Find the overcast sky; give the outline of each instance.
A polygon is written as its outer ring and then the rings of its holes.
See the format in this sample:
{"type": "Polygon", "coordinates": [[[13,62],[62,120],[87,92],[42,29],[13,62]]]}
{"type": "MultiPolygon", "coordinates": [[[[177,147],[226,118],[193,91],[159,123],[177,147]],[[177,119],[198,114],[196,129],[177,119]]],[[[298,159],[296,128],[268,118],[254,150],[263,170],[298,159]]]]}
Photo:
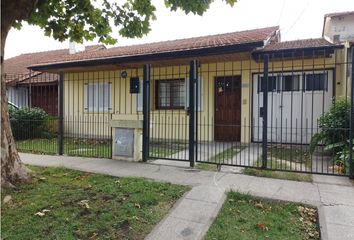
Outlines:
{"type": "MultiPolygon", "coordinates": [[[[156,12],[157,20],[151,23],[151,31],[148,35],[140,39],[126,39],[119,37],[117,46],[160,41],[223,33],[279,25],[281,29],[281,34],[282,40],[289,40],[321,37],[323,22],[323,17],[325,13],[344,11],[354,11],[354,0],[239,0],[232,9],[221,0],[215,0],[208,11],[202,16],[186,15],[182,12],[171,12],[164,7],[163,0],[153,0],[157,10],[156,12]]],[[[43,32],[39,27],[25,25],[20,31],[12,29],[6,41],[5,58],[9,58],[24,53],[58,49],[68,48],[69,42],[59,42],[44,36],[43,32]]],[[[87,42],[86,45],[96,44],[98,42],[87,42]]]]}

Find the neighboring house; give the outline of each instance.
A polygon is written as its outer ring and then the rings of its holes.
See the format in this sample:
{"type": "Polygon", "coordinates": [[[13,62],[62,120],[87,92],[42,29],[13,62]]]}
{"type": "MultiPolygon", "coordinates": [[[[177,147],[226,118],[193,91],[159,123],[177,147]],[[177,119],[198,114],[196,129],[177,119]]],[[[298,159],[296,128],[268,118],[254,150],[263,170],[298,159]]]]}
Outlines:
{"type": "MultiPolygon", "coordinates": [[[[343,44],[346,50],[342,52],[344,53],[343,60],[348,63],[351,63],[351,58],[354,50],[354,11],[349,11],[345,12],[330,13],[325,15],[324,18],[322,37],[333,43],[338,43],[343,44]]],[[[349,80],[351,73],[351,64],[346,64],[343,70],[345,72],[342,74],[346,74],[347,80],[349,80]]]]}
{"type": "Polygon", "coordinates": [[[317,123],[320,116],[329,108],[333,97],[345,95],[346,84],[341,76],[342,66],[337,63],[337,59],[342,53],[342,46],[331,43],[322,38],[281,42],[279,26],[216,35],[122,47],[116,47],[93,52],[82,53],[51,61],[45,61],[29,66],[33,71],[64,72],[64,114],[66,134],[78,137],[109,138],[112,136],[111,126],[112,120],[134,121],[143,119],[141,86],[138,94],[131,93],[131,82],[143,79],[143,64],[151,64],[151,79],[149,96],[150,102],[150,139],[169,139],[188,141],[189,61],[197,58],[200,62],[197,96],[198,125],[197,129],[198,141],[244,142],[262,141],[262,116],[263,93],[260,84],[263,78],[263,58],[266,53],[270,56],[268,94],[268,141],[288,143],[308,143],[313,135],[318,129],[317,123]]]}
{"type": "Polygon", "coordinates": [[[353,41],[354,39],[354,11],[346,11],[348,12],[329,13],[324,16],[324,20],[322,36],[327,40],[334,43],[342,43],[348,41],[353,41]]]}
{"type": "MultiPolygon", "coordinates": [[[[51,115],[56,116],[58,113],[58,74],[54,73],[45,73],[33,71],[31,72],[28,68],[30,65],[49,60],[53,61],[58,58],[60,59],[69,55],[70,55],[69,49],[64,49],[58,50],[24,54],[11,58],[5,60],[4,65],[4,71],[6,82],[8,98],[8,101],[20,107],[28,107],[28,106],[41,108],[51,115]]],[[[90,46],[85,49],[86,52],[97,51],[103,49],[104,45],[96,45],[94,46],[90,46]]],[[[76,53],[72,50],[71,55],[76,53]]]]}

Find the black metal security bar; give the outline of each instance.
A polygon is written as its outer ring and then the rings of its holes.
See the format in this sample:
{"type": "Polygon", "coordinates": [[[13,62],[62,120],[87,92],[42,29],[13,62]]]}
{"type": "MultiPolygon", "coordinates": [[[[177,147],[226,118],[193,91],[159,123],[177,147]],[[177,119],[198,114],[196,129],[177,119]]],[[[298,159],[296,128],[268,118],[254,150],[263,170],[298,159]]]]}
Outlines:
{"type": "Polygon", "coordinates": [[[148,160],[149,156],[149,150],[150,122],[150,117],[149,119],[150,113],[150,74],[151,66],[147,64],[143,66],[143,90],[142,88],[143,94],[143,144],[143,161],[145,162],[148,160]]]}
{"type": "Polygon", "coordinates": [[[268,73],[269,55],[265,54],[267,55],[264,55],[264,62],[263,71],[264,75],[262,83],[263,93],[263,105],[260,115],[261,113],[263,127],[262,140],[262,168],[265,169],[267,168],[267,155],[268,157],[267,150],[267,140],[268,112],[268,87],[267,87],[269,83],[268,80],[268,73]]]}
{"type": "Polygon", "coordinates": [[[349,144],[349,169],[350,167],[349,175],[352,180],[354,177],[354,169],[353,150],[353,138],[354,132],[353,134],[354,128],[354,51],[352,48],[351,53],[351,98],[350,125],[349,144]]]}
{"type": "Polygon", "coordinates": [[[190,64],[189,86],[189,107],[188,111],[189,117],[189,155],[190,167],[194,167],[195,165],[195,161],[197,160],[196,153],[196,137],[197,135],[196,130],[197,116],[195,113],[195,107],[197,103],[196,96],[196,89],[198,88],[197,84],[198,74],[198,62],[197,60],[193,60],[190,64]]]}
{"type": "Polygon", "coordinates": [[[64,153],[64,74],[61,72],[59,75],[59,102],[58,100],[59,106],[58,110],[59,108],[58,135],[58,153],[59,155],[63,155],[64,153]]]}

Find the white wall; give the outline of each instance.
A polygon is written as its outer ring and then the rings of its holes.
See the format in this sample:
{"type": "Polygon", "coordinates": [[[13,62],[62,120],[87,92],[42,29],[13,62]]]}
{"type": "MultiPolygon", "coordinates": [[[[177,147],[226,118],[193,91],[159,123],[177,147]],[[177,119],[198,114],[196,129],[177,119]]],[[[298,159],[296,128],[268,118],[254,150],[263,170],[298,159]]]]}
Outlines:
{"type": "Polygon", "coordinates": [[[325,22],[324,37],[328,40],[332,42],[333,42],[333,36],[338,35],[339,35],[339,40],[342,42],[349,40],[354,40],[354,13],[353,15],[349,15],[341,17],[335,17],[329,18],[328,16],[325,22]]]}

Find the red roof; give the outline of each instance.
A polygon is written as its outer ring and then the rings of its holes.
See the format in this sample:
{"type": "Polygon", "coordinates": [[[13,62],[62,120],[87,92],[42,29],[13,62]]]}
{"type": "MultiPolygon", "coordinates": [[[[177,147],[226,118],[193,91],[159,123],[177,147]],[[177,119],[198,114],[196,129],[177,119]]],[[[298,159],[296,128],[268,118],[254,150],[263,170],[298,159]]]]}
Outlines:
{"type": "Polygon", "coordinates": [[[336,46],[338,46],[329,42],[323,38],[317,38],[315,39],[306,39],[289,41],[279,42],[273,43],[268,45],[263,48],[257,50],[254,52],[268,52],[286,50],[302,49],[311,48],[331,47],[336,46]]]}
{"type": "Polygon", "coordinates": [[[111,58],[121,58],[133,56],[137,56],[152,55],[161,53],[180,52],[197,49],[205,49],[226,46],[234,46],[243,44],[263,42],[271,37],[279,30],[278,26],[274,27],[270,27],[236,32],[214,35],[175,40],[128,46],[126,46],[109,48],[98,51],[87,52],[83,52],[79,54],[62,56],[61,58],[49,59],[30,65],[33,66],[44,66],[54,64],[83,61],[104,59],[111,58]]]}
{"type": "MultiPolygon", "coordinates": [[[[67,56],[72,55],[81,54],[80,52],[75,54],[69,54],[69,49],[62,49],[58,50],[54,50],[41,52],[21,54],[21,55],[4,60],[4,72],[6,75],[6,83],[13,83],[18,81],[22,81],[29,77],[29,70],[28,68],[30,65],[37,64],[43,61],[56,61],[56,59],[60,59],[67,56]]],[[[85,47],[85,52],[91,52],[98,51],[106,47],[103,45],[94,45],[85,47]]],[[[32,76],[37,75],[40,73],[32,72],[32,76]]],[[[40,78],[42,82],[46,81],[44,77],[40,78]]],[[[54,79],[51,76],[50,79],[54,79]]]]}

